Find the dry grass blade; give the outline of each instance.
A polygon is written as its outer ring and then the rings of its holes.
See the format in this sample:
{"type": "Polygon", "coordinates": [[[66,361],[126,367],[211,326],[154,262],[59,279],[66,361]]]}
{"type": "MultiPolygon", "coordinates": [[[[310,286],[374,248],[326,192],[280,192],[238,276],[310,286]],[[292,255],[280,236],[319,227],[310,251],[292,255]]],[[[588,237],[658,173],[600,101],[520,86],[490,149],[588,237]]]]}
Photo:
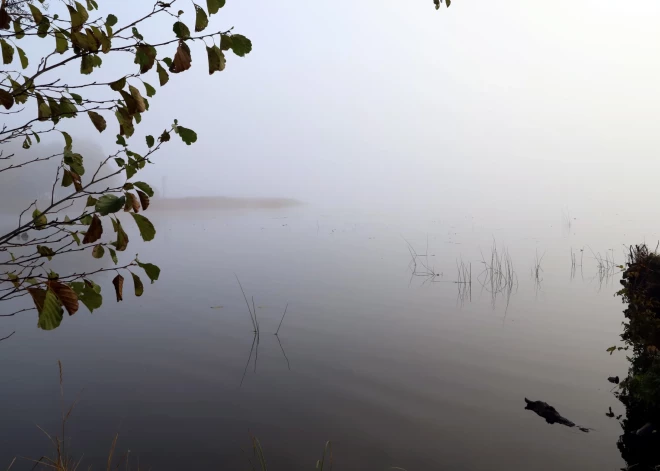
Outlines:
{"type": "Polygon", "coordinates": [[[110,471],[112,466],[112,460],[116,446],[118,438],[118,434],[115,434],[115,436],[112,442],[108,457],[107,464],[107,470],[105,471],[110,471]]]}
{"type": "Polygon", "coordinates": [[[263,452],[263,450],[258,439],[253,435],[251,433],[251,438],[253,450],[253,454],[256,458],[260,467],[261,471],[267,471],[267,466],[263,452]]]}
{"type": "Polygon", "coordinates": [[[478,278],[483,289],[491,293],[491,302],[494,309],[498,295],[505,297],[507,311],[510,301],[511,295],[518,287],[518,279],[514,269],[512,259],[507,249],[499,249],[494,239],[491,248],[490,256],[487,260],[482,251],[482,262],[484,266],[484,270],[478,278]]]}
{"type": "Polygon", "coordinates": [[[332,446],[330,441],[327,441],[324,448],[323,454],[321,459],[317,461],[316,468],[317,470],[322,471],[327,467],[328,471],[331,471],[333,463],[332,446]],[[326,458],[328,462],[326,466],[326,458]]]}

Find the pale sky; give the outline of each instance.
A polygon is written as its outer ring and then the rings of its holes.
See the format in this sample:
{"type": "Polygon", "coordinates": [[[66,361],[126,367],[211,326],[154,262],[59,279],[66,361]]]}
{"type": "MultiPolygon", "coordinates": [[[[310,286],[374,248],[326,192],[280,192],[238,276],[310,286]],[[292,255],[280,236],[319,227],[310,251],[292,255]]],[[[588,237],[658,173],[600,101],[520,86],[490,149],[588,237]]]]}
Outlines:
{"type": "MultiPolygon", "coordinates": [[[[206,53],[202,44],[192,46],[193,69],[173,78],[151,101],[152,106],[135,136],[161,132],[174,118],[198,132],[199,142],[190,147],[174,142],[159,155],[147,175],[156,184],[167,174],[169,197],[202,194],[237,196],[280,196],[327,204],[396,207],[461,196],[506,204],[525,198],[529,203],[555,201],[559,207],[597,200],[614,202],[643,187],[646,200],[658,200],[660,90],[660,1],[560,0],[549,2],[530,0],[455,0],[449,9],[434,10],[433,1],[357,0],[314,1],[306,0],[227,0],[227,6],[211,19],[211,29],[231,28],[253,39],[254,51],[244,59],[229,55],[225,72],[208,77],[206,53]]],[[[148,9],[151,2],[120,0],[115,8],[120,24],[148,9]]],[[[170,30],[173,19],[167,17],[151,31],[142,28],[144,36],[170,30]]],[[[101,135],[99,141],[108,153],[114,147],[114,130],[101,135]]],[[[192,7],[182,3],[188,25],[194,24],[192,7]]],[[[94,137],[92,126],[85,122],[83,132],[94,137]]],[[[146,80],[157,84],[154,68],[146,80]]]]}

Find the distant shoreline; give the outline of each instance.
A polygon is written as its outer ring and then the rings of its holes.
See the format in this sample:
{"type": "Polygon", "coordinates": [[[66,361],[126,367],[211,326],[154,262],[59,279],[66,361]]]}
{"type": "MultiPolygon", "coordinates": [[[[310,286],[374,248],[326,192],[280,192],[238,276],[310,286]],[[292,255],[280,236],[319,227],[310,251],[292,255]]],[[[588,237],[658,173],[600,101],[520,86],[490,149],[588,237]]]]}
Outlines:
{"type": "Polygon", "coordinates": [[[184,198],[155,198],[150,208],[157,210],[189,210],[212,209],[278,209],[303,205],[301,201],[290,198],[252,198],[230,197],[186,197],[184,198]]]}

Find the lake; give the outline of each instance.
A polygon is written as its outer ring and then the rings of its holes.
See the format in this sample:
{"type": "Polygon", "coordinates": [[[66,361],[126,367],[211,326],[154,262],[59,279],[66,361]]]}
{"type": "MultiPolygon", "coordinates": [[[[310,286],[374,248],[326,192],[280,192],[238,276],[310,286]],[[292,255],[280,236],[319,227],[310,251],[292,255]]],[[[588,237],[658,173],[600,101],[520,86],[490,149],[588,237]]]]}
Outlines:
{"type": "MultiPolygon", "coordinates": [[[[627,365],[624,354],[607,355],[606,348],[617,344],[623,318],[617,270],[599,271],[597,257],[624,263],[624,245],[657,239],[657,230],[641,215],[582,217],[565,210],[465,211],[446,205],[435,210],[380,212],[302,206],[267,210],[148,211],[159,232],[153,243],[141,243],[133,230],[128,252],[162,267],[161,278],[136,299],[127,278],[123,303],[115,304],[110,275],[99,279],[105,295],[104,308],[91,314],[83,307],[53,332],[38,331],[34,312],[0,320],[0,334],[17,333],[0,344],[1,389],[0,466],[7,466],[14,456],[39,457],[51,451],[46,437],[35,425],[58,434],[60,407],[57,360],[63,361],[65,406],[80,397],[66,431],[74,454],[84,455],[83,466],[103,467],[115,433],[119,433],[117,456],[129,452],[134,467],[158,470],[193,469],[247,469],[251,432],[260,440],[270,469],[313,469],[327,439],[332,442],[335,470],[401,469],[494,470],[620,469],[624,464],[615,445],[621,429],[617,421],[604,415],[610,406],[617,415],[625,411],[612,393],[607,376],[625,376],[627,365]],[[508,252],[514,273],[509,289],[493,291],[482,260],[490,260],[493,242],[501,254],[508,252]],[[546,401],[575,423],[593,429],[589,433],[550,423],[525,409],[524,398],[546,401]],[[236,276],[255,310],[260,332],[257,346],[252,321],[236,276]],[[471,284],[458,284],[457,261],[472,271],[471,284]],[[417,272],[432,271],[434,276],[416,276],[410,245],[417,254],[417,272]],[[541,260],[538,278],[534,273],[535,260],[541,260]]],[[[19,459],[12,469],[31,469],[32,463],[19,459]]]]}

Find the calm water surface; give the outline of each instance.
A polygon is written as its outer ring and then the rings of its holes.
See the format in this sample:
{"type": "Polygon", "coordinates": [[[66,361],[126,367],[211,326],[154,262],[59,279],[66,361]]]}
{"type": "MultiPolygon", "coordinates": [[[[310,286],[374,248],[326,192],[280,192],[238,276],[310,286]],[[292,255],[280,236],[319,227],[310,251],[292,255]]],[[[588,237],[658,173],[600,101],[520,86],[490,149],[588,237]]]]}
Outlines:
{"type": "MultiPolygon", "coordinates": [[[[151,212],[159,234],[152,244],[132,244],[142,260],[157,262],[164,272],[140,299],[125,293],[125,302],[115,305],[109,277],[102,282],[106,306],[91,316],[84,307],[54,332],[38,331],[33,313],[2,320],[0,333],[18,330],[13,338],[0,344],[0,466],[17,456],[40,457],[49,450],[47,439],[35,424],[57,433],[59,410],[58,359],[63,362],[66,400],[81,399],[67,430],[74,452],[85,455],[83,464],[102,466],[115,432],[119,432],[119,449],[150,469],[246,469],[250,432],[259,437],[271,469],[312,469],[327,439],[333,442],[336,469],[355,470],[403,467],[409,470],[619,469],[623,464],[615,444],[621,427],[604,415],[608,408],[623,413],[605,378],[627,371],[624,355],[609,356],[604,350],[618,341],[623,305],[615,295],[619,276],[600,278],[590,250],[586,248],[582,267],[572,274],[570,252],[588,246],[623,263],[623,244],[658,239],[642,217],[625,220],[614,215],[605,223],[563,217],[559,209],[549,217],[523,212],[468,214],[449,209],[420,215],[328,210],[305,206],[271,211],[151,212]],[[479,284],[482,252],[488,256],[493,240],[510,251],[518,282],[510,297],[493,296],[479,284]],[[575,423],[595,429],[589,434],[548,423],[524,408],[524,397],[547,401],[575,423]],[[404,237],[423,255],[440,275],[433,281],[411,275],[410,258],[404,237]],[[234,275],[238,275],[248,296],[254,299],[261,332],[258,349],[250,356],[253,339],[251,319],[234,275]],[[455,283],[457,258],[473,266],[472,293],[461,292],[455,283]],[[541,283],[530,277],[535,254],[543,257],[541,283]],[[278,337],[273,336],[288,302],[288,310],[278,337]]],[[[13,469],[29,469],[33,464],[20,460],[13,469]]]]}

